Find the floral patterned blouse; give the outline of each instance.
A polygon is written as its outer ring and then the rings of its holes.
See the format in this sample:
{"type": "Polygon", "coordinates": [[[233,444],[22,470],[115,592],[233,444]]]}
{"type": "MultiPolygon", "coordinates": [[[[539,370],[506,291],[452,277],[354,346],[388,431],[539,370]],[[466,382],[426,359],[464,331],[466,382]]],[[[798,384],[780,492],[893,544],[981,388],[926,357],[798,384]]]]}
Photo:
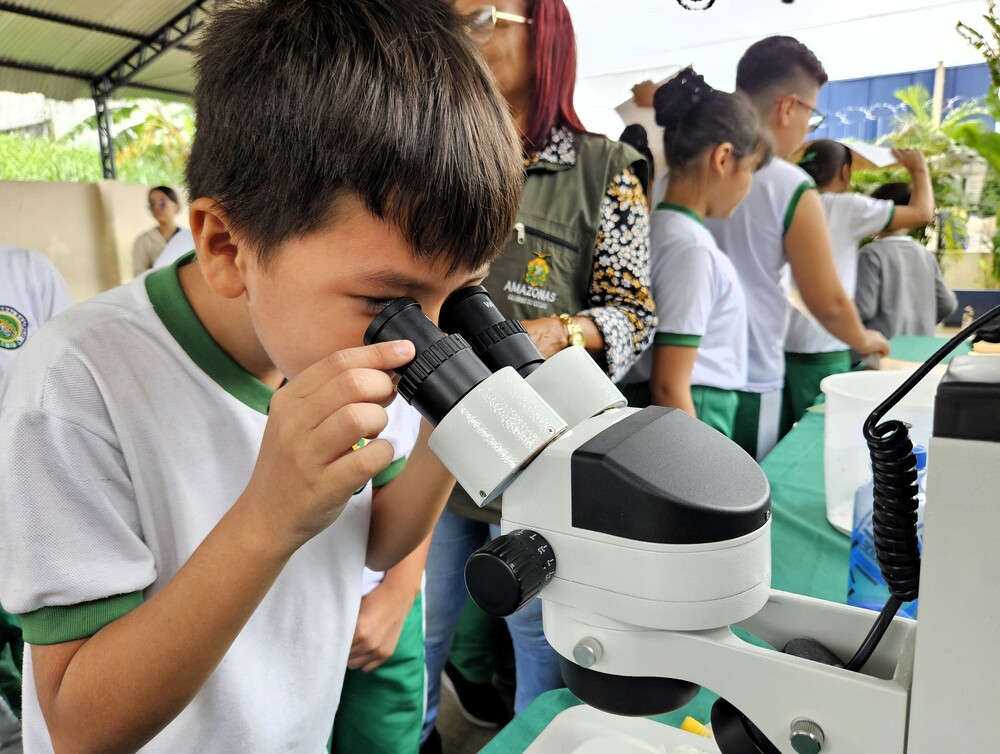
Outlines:
{"type": "MultiPolygon", "coordinates": [[[[657,323],[654,303],[650,293],[649,215],[643,189],[632,171],[627,168],[611,179],[602,202],[593,271],[587,296],[590,307],[576,314],[593,320],[604,337],[605,368],[612,379],[620,379],[650,343],[657,323]]],[[[549,140],[542,150],[528,155],[525,159],[526,167],[542,162],[564,165],[575,165],[576,152],[573,132],[563,127],[552,129],[549,140]]]]}

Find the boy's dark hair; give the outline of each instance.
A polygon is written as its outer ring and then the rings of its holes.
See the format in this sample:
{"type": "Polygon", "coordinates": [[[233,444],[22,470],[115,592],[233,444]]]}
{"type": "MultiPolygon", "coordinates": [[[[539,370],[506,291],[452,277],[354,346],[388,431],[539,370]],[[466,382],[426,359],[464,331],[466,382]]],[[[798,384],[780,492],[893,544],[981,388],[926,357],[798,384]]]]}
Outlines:
{"type": "Polygon", "coordinates": [[[357,198],[371,214],[395,227],[420,259],[446,259],[452,269],[477,269],[498,255],[514,222],[523,183],[523,170],[518,137],[489,70],[448,0],[336,0],[236,0],[219,6],[198,50],[196,94],[197,130],[187,172],[189,197],[210,197],[220,205],[237,235],[250,244],[264,267],[282,241],[312,232],[335,220],[343,198],[357,198]]]}
{"type": "Polygon", "coordinates": [[[876,199],[893,201],[895,205],[899,206],[909,204],[911,197],[911,189],[910,184],[903,182],[890,182],[877,187],[871,192],[871,196],[876,199]]]}
{"type": "Polygon", "coordinates": [[[751,97],[759,106],[769,104],[768,112],[773,106],[772,98],[788,95],[806,83],[821,87],[827,83],[828,76],[821,63],[810,49],[794,38],[787,36],[771,36],[757,42],[748,48],[738,63],[735,88],[751,97]]]}
{"type": "Polygon", "coordinates": [[[798,162],[799,166],[811,176],[818,188],[822,188],[839,176],[844,166],[853,163],[853,154],[849,147],[837,141],[828,139],[818,139],[808,143],[806,148],[798,162]]]}
{"type": "Polygon", "coordinates": [[[657,123],[664,128],[663,138],[666,161],[672,171],[682,172],[708,150],[726,142],[732,144],[734,155],[738,160],[760,152],[761,158],[758,168],[768,164],[773,153],[770,137],[757,112],[747,97],[740,93],[727,93],[713,89],[689,66],[657,89],[654,95],[654,106],[657,123]]]}

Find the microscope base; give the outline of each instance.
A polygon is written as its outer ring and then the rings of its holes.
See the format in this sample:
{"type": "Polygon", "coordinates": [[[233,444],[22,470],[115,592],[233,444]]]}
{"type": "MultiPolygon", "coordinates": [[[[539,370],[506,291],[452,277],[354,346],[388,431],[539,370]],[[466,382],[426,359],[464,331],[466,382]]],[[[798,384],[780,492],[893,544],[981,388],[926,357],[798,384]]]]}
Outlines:
{"type": "Polygon", "coordinates": [[[667,725],[643,718],[631,718],[612,715],[584,705],[579,705],[562,711],[553,719],[524,752],[524,754],[610,754],[671,754],[675,748],[685,746],[691,749],[680,749],[687,754],[691,753],[718,754],[719,749],[713,740],[667,725]]]}

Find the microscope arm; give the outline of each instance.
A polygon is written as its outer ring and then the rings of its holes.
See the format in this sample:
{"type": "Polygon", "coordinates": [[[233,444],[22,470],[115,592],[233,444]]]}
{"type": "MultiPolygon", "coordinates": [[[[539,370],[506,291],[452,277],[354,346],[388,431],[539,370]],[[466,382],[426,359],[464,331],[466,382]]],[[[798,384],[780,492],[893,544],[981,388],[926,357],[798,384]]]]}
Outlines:
{"type": "MultiPolygon", "coordinates": [[[[797,754],[789,740],[795,722],[805,720],[815,723],[826,737],[825,754],[903,754],[916,625],[908,619],[896,619],[862,674],[751,645],[726,628],[684,632],[643,629],[543,599],[543,619],[547,638],[559,654],[564,675],[574,676],[574,692],[586,701],[614,694],[616,704],[629,705],[625,699],[636,678],[683,679],[718,693],[748,717],[783,754],[797,754]]],[[[842,656],[851,654],[871,626],[871,612],[786,593],[773,591],[763,610],[737,625],[778,648],[794,637],[814,637],[842,656]]]]}

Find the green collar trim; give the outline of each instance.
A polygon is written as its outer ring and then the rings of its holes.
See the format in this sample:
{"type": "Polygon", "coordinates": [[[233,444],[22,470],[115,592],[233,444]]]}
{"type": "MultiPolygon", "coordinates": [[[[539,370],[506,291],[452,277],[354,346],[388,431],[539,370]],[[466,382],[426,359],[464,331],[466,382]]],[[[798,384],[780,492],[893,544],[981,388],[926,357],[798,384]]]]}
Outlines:
{"type": "Polygon", "coordinates": [[[146,290],[155,312],[170,334],[198,367],[229,394],[252,409],[266,415],[274,391],[246,371],[213,339],[197,316],[186,297],[180,283],[178,273],[180,267],[193,261],[196,254],[192,252],[181,257],[172,265],[149,274],[145,281],[146,290]]]}
{"type": "Polygon", "coordinates": [[[689,208],[673,203],[662,201],[657,205],[656,209],[665,210],[672,210],[688,217],[704,227],[705,225],[703,218],[689,208]]]}

